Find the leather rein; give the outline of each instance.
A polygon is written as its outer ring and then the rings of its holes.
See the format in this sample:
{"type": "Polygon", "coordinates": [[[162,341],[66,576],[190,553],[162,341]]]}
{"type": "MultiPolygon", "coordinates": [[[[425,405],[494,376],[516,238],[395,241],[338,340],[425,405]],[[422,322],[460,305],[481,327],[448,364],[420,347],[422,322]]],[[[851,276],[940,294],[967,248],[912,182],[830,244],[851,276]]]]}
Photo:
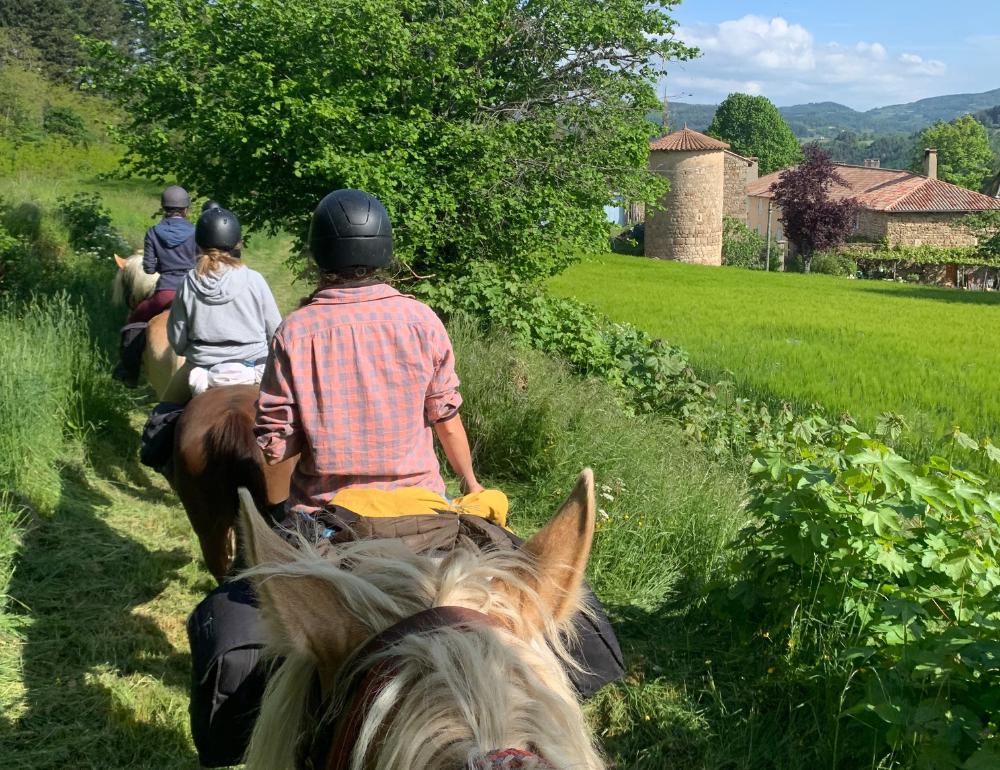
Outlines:
{"type": "MultiPolygon", "coordinates": [[[[318,675],[314,681],[307,709],[316,728],[300,748],[296,762],[300,770],[347,770],[356,743],[364,721],[382,686],[392,675],[399,662],[398,657],[388,656],[369,669],[356,672],[346,688],[346,705],[337,720],[324,719],[328,699],[322,698],[318,675]]],[[[443,628],[461,629],[475,624],[503,627],[501,623],[484,613],[456,606],[443,606],[422,611],[402,620],[371,638],[351,658],[361,660],[388,649],[410,635],[425,633],[443,628]]]]}

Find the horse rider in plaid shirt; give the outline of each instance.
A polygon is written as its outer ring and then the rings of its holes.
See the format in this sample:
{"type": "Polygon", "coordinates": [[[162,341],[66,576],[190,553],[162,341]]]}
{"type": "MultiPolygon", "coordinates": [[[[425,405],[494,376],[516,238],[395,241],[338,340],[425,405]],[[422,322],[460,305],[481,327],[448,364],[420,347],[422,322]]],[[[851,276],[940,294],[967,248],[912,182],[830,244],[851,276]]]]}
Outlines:
{"type": "Polygon", "coordinates": [[[470,449],[459,411],[462,402],[451,343],[442,322],[429,307],[387,285],[384,276],[392,261],[393,241],[388,213],[376,198],[359,190],[338,190],[325,197],[314,212],[309,238],[310,250],[322,274],[319,287],[302,307],[285,318],[275,334],[260,390],[255,431],[267,462],[273,464],[298,455],[286,509],[308,515],[325,506],[342,490],[365,488],[390,491],[416,486],[448,500],[432,442],[436,433],[465,495],[483,491],[473,472],[470,449]]]}

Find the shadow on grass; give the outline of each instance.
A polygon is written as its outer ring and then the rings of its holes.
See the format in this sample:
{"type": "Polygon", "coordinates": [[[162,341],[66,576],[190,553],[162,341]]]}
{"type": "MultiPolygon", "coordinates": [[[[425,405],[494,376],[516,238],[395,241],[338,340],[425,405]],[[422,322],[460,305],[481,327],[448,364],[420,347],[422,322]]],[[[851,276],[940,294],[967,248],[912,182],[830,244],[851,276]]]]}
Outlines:
{"type": "MultiPolygon", "coordinates": [[[[801,688],[782,675],[783,651],[764,644],[737,644],[726,625],[703,609],[686,601],[669,603],[650,611],[631,606],[607,607],[626,659],[626,674],[620,682],[601,691],[587,708],[606,752],[617,767],[650,770],[686,768],[757,770],[833,766],[833,724],[828,693],[801,688]]],[[[855,744],[852,750],[842,744],[838,752],[837,770],[869,766],[872,748],[855,744]]]]}
{"type": "Polygon", "coordinates": [[[186,706],[190,672],[190,654],[176,651],[154,620],[135,609],[159,596],[191,558],[181,550],[153,550],[111,528],[101,517],[111,500],[91,488],[79,472],[67,467],[63,474],[62,502],[56,512],[28,537],[18,558],[10,591],[20,614],[25,709],[16,719],[0,716],[0,752],[5,770],[39,770],[46,768],[196,768],[199,764],[188,739],[186,706]]]}
{"type": "Polygon", "coordinates": [[[1000,293],[994,292],[969,291],[949,288],[927,287],[900,287],[896,284],[891,288],[879,285],[863,286],[863,291],[882,295],[892,298],[900,297],[933,301],[955,304],[994,305],[1000,305],[1000,293]]]}

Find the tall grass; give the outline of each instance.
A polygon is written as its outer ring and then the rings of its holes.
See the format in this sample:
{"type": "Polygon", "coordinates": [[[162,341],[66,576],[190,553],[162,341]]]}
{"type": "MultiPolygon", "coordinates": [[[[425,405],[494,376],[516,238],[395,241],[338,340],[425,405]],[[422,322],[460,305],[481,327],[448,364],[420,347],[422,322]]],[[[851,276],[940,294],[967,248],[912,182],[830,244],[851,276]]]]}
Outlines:
{"type": "Polygon", "coordinates": [[[598,528],[587,575],[605,602],[653,609],[663,604],[684,580],[691,589],[703,583],[718,566],[721,551],[746,521],[742,511],[744,478],[707,459],[678,429],[656,418],[628,416],[604,383],[582,381],[570,373],[565,366],[536,352],[517,349],[500,337],[483,338],[468,319],[458,319],[450,324],[464,400],[463,415],[470,436],[477,473],[509,494],[512,499],[512,521],[519,530],[528,532],[547,520],[571,488],[579,471],[590,465],[595,471],[599,507],[598,528]]]}
{"type": "Polygon", "coordinates": [[[903,440],[924,450],[956,423],[975,436],[1000,436],[1000,350],[991,340],[1000,321],[1000,295],[814,275],[771,274],[733,269],[718,269],[608,254],[582,263],[548,282],[553,292],[591,302],[617,321],[628,321],[687,350],[699,372],[714,378],[729,368],[741,394],[770,401],[790,399],[805,407],[816,401],[835,413],[847,411],[870,427],[878,414],[888,409],[905,414],[914,431],[903,440]]]}
{"type": "Polygon", "coordinates": [[[58,501],[60,490],[59,466],[66,459],[77,457],[90,436],[110,419],[119,417],[122,409],[116,396],[119,392],[110,379],[108,361],[92,340],[88,320],[82,308],[64,292],[52,297],[38,297],[27,302],[8,299],[0,300],[0,414],[0,489],[24,495],[44,510],[51,510],[58,501]]]}

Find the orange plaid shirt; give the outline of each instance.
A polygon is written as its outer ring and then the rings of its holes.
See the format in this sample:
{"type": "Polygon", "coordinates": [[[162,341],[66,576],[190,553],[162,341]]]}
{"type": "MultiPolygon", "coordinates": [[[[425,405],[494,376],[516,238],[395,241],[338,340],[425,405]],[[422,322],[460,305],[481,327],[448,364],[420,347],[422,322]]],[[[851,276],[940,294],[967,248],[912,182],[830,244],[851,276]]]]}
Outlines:
{"type": "Polygon", "coordinates": [[[433,425],[456,415],[461,404],[451,342],[442,323],[429,307],[383,284],[364,287],[322,290],[304,307],[287,316],[274,335],[258,401],[255,433],[266,460],[272,464],[300,454],[292,479],[289,507],[305,514],[323,507],[340,490],[353,487],[373,487],[387,490],[420,486],[444,496],[445,488],[434,448],[433,425]]]}

